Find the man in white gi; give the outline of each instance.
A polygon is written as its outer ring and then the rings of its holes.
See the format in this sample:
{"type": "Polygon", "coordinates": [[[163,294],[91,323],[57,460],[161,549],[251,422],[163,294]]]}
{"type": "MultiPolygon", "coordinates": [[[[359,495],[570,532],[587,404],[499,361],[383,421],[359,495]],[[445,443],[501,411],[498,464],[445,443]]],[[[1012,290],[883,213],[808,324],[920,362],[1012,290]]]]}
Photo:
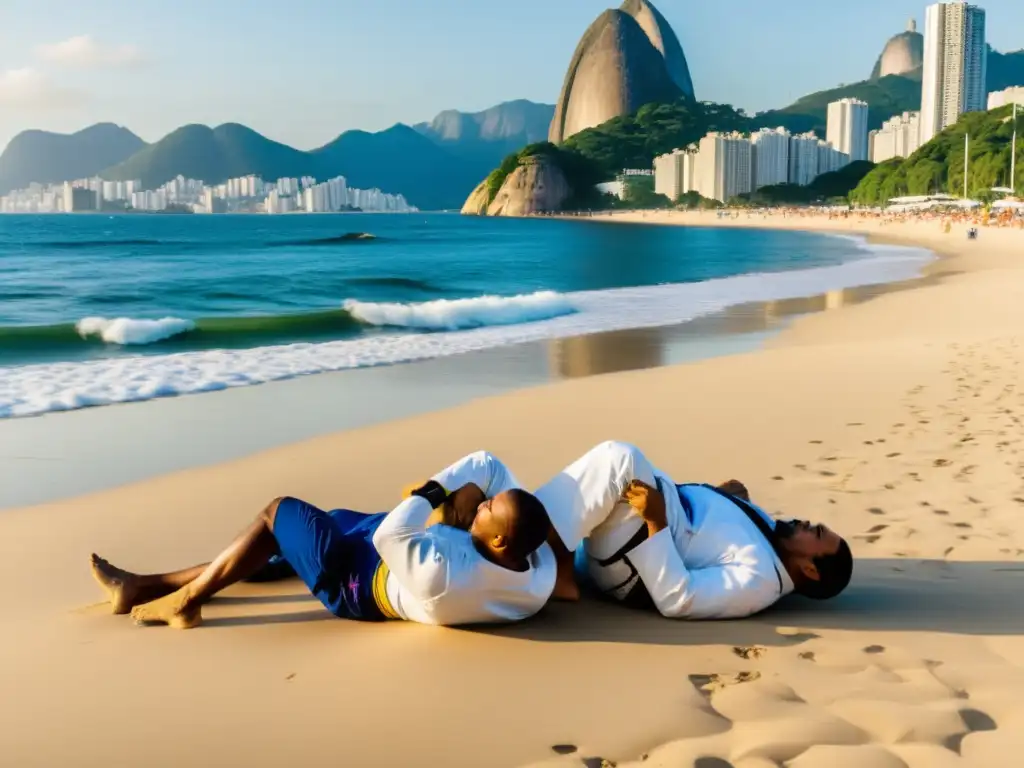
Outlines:
{"type": "Polygon", "coordinates": [[[367,620],[401,619],[437,625],[516,621],[537,613],[556,591],[556,557],[547,539],[563,554],[542,504],[525,490],[502,462],[487,452],[478,452],[461,459],[415,490],[391,512],[370,515],[339,509],[330,514],[296,498],[277,498],[258,515],[254,523],[211,563],[171,573],[140,575],[119,569],[93,554],[92,573],[108,595],[114,613],[130,613],[138,621],[188,629],[201,623],[201,606],[221,590],[260,571],[275,555],[282,558],[332,614],[344,618],[367,620]]]}
{"type": "Polygon", "coordinates": [[[826,527],[801,521],[775,521],[751,503],[744,487],[735,480],[717,488],[705,485],[677,485],[632,445],[610,441],[597,446],[535,492],[569,552],[582,547],[585,563],[581,568],[603,594],[633,607],[654,607],[667,618],[720,619],[745,617],[765,609],[792,591],[816,599],[832,598],[846,588],[852,574],[852,557],[847,542],[826,527]]]}

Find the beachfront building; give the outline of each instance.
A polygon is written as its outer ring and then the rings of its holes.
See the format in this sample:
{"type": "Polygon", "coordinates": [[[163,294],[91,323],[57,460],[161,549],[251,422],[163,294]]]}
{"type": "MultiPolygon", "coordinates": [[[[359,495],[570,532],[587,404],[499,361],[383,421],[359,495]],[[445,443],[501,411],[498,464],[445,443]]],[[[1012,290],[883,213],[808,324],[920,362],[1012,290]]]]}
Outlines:
{"type": "Polygon", "coordinates": [[[992,92],[988,96],[987,109],[991,110],[1014,103],[1024,107],[1024,86],[1014,86],[1001,91],[992,92]]]}
{"type": "Polygon", "coordinates": [[[924,144],[948,126],[956,123],[963,113],[984,110],[986,105],[987,52],[985,34],[986,13],[982,8],[963,2],[939,2],[926,9],[920,143],[924,144]]]}
{"type": "Polygon", "coordinates": [[[790,133],[784,128],[780,127],[775,129],[765,128],[751,135],[751,141],[754,146],[754,188],[759,189],[763,187],[787,183],[789,179],[790,133]]]}
{"type": "Polygon", "coordinates": [[[870,137],[870,160],[875,163],[881,163],[893,158],[906,158],[913,154],[920,146],[920,112],[905,112],[886,121],[879,130],[872,131],[870,137]]]}
{"type": "Polygon", "coordinates": [[[684,149],[677,149],[670,153],[657,157],[654,162],[655,192],[666,196],[672,201],[676,201],[681,195],[694,190],[694,176],[698,149],[696,144],[684,149]]]}
{"type": "Polygon", "coordinates": [[[828,104],[826,141],[839,152],[846,154],[854,161],[868,160],[868,104],[857,99],[845,98],[828,104]]]}
{"type": "Polygon", "coordinates": [[[729,134],[713,132],[706,135],[700,142],[695,160],[692,188],[703,197],[726,202],[738,195],[752,193],[754,181],[754,146],[748,138],[738,133],[729,134]]]}
{"type": "Polygon", "coordinates": [[[789,183],[804,186],[809,185],[818,175],[819,137],[811,132],[790,137],[789,164],[789,183]]]}

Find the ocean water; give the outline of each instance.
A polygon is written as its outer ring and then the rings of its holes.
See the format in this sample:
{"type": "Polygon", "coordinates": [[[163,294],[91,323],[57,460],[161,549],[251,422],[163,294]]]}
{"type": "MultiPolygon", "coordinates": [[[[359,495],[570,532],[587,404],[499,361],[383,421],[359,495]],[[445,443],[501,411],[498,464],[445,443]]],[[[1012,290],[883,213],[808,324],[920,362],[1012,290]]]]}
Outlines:
{"type": "Polygon", "coordinates": [[[682,323],[743,303],[811,295],[830,290],[907,279],[916,275],[932,255],[919,249],[869,245],[860,238],[775,231],[610,224],[592,221],[485,219],[439,214],[374,215],[346,214],[310,216],[0,216],[0,418],[243,386],[315,373],[430,358],[526,341],[604,331],[682,323]]]}

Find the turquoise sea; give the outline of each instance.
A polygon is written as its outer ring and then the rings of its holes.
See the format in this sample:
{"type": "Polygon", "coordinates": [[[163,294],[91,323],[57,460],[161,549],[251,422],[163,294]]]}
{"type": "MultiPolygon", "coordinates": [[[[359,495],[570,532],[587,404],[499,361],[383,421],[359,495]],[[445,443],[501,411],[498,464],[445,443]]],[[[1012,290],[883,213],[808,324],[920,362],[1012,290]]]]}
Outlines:
{"type": "Polygon", "coordinates": [[[246,385],[307,374],[435,357],[519,342],[611,330],[683,323],[739,303],[812,295],[826,290],[912,278],[930,255],[914,249],[868,246],[862,239],[791,232],[617,224],[588,220],[486,219],[440,214],[368,215],[344,214],[308,216],[0,216],[0,418],[246,385]]]}

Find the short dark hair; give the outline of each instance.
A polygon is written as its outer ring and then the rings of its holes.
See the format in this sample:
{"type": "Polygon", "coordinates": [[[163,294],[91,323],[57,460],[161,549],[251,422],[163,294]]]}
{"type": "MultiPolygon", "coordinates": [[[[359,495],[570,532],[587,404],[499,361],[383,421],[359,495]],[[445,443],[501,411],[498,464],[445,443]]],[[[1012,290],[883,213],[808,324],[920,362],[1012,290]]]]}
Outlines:
{"type": "Polygon", "coordinates": [[[512,503],[515,511],[508,541],[508,551],[511,556],[517,558],[526,558],[535,551],[546,541],[550,528],[550,519],[542,502],[532,494],[522,489],[513,489],[508,492],[509,499],[512,503]]]}
{"type": "Polygon", "coordinates": [[[833,598],[840,594],[848,585],[852,577],[853,563],[852,553],[846,541],[841,539],[838,549],[835,553],[814,558],[813,562],[819,574],[819,580],[805,579],[797,588],[798,593],[811,599],[824,600],[833,598]]]}

